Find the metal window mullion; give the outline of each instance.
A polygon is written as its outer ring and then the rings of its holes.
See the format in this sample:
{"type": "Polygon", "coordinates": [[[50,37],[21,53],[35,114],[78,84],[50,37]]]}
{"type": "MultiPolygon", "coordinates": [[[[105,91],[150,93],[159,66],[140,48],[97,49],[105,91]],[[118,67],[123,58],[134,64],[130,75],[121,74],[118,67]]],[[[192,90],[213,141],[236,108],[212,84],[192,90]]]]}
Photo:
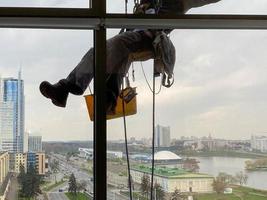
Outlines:
{"type": "Polygon", "coordinates": [[[176,16],[176,18],[170,18],[162,16],[152,16],[136,17],[132,16],[126,18],[125,16],[121,17],[114,15],[108,15],[105,20],[105,24],[107,28],[120,28],[122,27],[131,29],[135,28],[144,29],[233,29],[237,30],[241,29],[252,30],[262,30],[267,29],[267,17],[265,16],[258,17],[254,16],[215,16],[201,15],[193,16],[189,15],[181,16],[176,16]]]}
{"type": "Polygon", "coordinates": [[[95,112],[94,121],[94,200],[102,200],[106,199],[106,181],[107,183],[106,172],[107,168],[106,161],[107,161],[106,156],[107,142],[106,124],[105,93],[106,88],[105,85],[106,69],[105,71],[106,59],[106,32],[105,28],[100,28],[100,30],[94,30],[95,52],[95,66],[94,89],[94,95],[95,93],[94,102],[94,108],[95,112]]]}
{"type": "Polygon", "coordinates": [[[60,14],[57,16],[54,12],[53,14],[44,12],[39,16],[36,14],[38,10],[34,11],[35,15],[29,14],[27,15],[23,12],[16,15],[11,15],[1,13],[1,7],[0,10],[0,27],[9,28],[37,28],[70,29],[97,29],[104,23],[106,28],[136,28],[143,29],[141,28],[157,29],[161,28],[172,29],[231,29],[262,30],[267,29],[267,16],[265,15],[260,16],[248,15],[189,15],[159,16],[147,15],[141,16],[117,14],[105,14],[99,15],[99,12],[95,12],[98,14],[92,16],[88,14],[87,17],[84,13],[76,12],[72,13],[68,12],[64,14],[60,14]]]}
{"type": "MultiPolygon", "coordinates": [[[[106,118],[106,83],[105,85],[106,79],[106,28],[100,24],[99,29],[94,31],[94,37],[95,59],[95,63],[94,92],[95,96],[94,101],[94,108],[95,112],[94,121],[94,200],[103,200],[107,199],[107,158],[106,154],[107,148],[107,141],[106,118]]],[[[97,10],[98,16],[100,19],[105,17],[106,13],[106,0],[93,0],[93,7],[97,10]]]]}

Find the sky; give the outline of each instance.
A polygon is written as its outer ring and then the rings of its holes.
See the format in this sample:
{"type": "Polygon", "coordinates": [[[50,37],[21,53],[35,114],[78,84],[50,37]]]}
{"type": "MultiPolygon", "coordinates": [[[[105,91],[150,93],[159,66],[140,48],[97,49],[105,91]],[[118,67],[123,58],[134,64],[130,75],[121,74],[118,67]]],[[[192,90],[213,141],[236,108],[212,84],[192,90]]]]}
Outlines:
{"type": "MultiPolygon", "coordinates": [[[[171,126],[171,138],[179,138],[183,136],[206,136],[210,134],[214,137],[230,139],[248,139],[252,134],[267,135],[267,63],[266,59],[267,37],[267,31],[231,30],[174,30],[170,36],[176,48],[175,83],[170,89],[163,88],[160,94],[156,96],[156,123],[165,126],[171,126]]],[[[1,77],[17,77],[18,70],[22,68],[22,75],[25,82],[25,88],[26,130],[43,136],[46,141],[92,140],[93,124],[89,120],[83,96],[76,96],[70,95],[65,109],[56,107],[47,99],[41,96],[38,88],[41,81],[47,80],[53,83],[66,76],[77,64],[85,53],[92,45],[92,31],[80,30],[0,29],[0,71],[1,77]]],[[[136,81],[131,84],[137,87],[138,114],[127,118],[127,125],[129,137],[148,138],[152,136],[152,95],[146,84],[141,70],[140,63],[134,63],[136,81]]],[[[267,14],[267,0],[255,0],[252,4],[250,0],[223,0],[219,3],[191,10],[188,14],[267,14]]],[[[14,0],[10,1],[1,1],[0,6],[73,7],[87,7],[87,1],[81,0],[71,1],[63,0],[29,1],[14,0]]],[[[123,139],[123,119],[108,120],[108,139],[123,139]]],[[[108,0],[108,12],[124,12],[123,1],[108,0]]],[[[152,84],[152,61],[144,62],[145,72],[152,84]]],[[[118,33],[118,30],[109,30],[107,36],[111,37],[118,33]]],[[[133,3],[129,3],[129,11],[133,3]]],[[[157,89],[160,82],[157,79],[157,89]]],[[[90,94],[88,89],[85,94],[90,94]]]]}

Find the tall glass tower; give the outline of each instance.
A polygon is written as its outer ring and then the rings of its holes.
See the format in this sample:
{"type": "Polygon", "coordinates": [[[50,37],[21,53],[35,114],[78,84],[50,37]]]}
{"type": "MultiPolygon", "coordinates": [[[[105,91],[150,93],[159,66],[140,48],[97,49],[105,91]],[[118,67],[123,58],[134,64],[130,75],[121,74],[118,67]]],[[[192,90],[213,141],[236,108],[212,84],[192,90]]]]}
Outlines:
{"type": "Polygon", "coordinates": [[[29,138],[25,138],[24,123],[25,123],[24,110],[25,105],[24,98],[24,83],[21,77],[21,72],[18,73],[18,79],[12,78],[5,78],[1,79],[0,85],[1,83],[0,96],[0,149],[4,151],[14,152],[24,152],[28,150],[25,144],[25,140],[29,138]]]}

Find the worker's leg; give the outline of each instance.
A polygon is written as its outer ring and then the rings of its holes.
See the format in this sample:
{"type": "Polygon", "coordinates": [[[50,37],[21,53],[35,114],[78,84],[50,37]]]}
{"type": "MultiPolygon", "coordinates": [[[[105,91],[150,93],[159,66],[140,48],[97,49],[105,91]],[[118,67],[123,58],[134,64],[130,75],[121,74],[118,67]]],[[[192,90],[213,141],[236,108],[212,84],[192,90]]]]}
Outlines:
{"type": "MultiPolygon", "coordinates": [[[[118,74],[118,77],[122,77],[128,70],[131,63],[130,54],[133,53],[147,51],[153,51],[152,43],[152,39],[142,33],[138,32],[127,32],[116,36],[108,40],[107,41],[107,64],[106,73],[110,75],[114,74],[118,74]]],[[[53,100],[53,98],[58,98],[56,94],[65,89],[69,92],[76,95],[81,95],[85,91],[93,77],[93,65],[94,67],[93,58],[94,52],[91,48],[84,56],[80,62],[69,75],[67,78],[59,81],[58,91],[53,91],[52,95],[50,91],[53,90],[51,83],[45,82],[40,85],[40,89],[43,95],[53,100]],[[49,95],[46,94],[49,93],[49,95]]],[[[53,103],[58,106],[61,106],[61,103],[58,104],[54,101],[53,103]]],[[[64,108],[66,103],[67,102],[62,102],[64,108]]],[[[67,98],[67,95],[62,95],[66,98],[67,98]]],[[[121,80],[117,83],[120,84],[121,80]]],[[[149,59],[150,57],[146,58],[149,59]]],[[[62,101],[62,99],[59,100],[62,101]]]]}
{"type": "Polygon", "coordinates": [[[115,108],[117,104],[117,97],[119,96],[121,88],[122,80],[123,82],[123,77],[122,75],[117,73],[112,73],[108,78],[106,82],[106,99],[107,105],[106,103],[107,109],[105,109],[111,113],[108,114],[111,114],[115,112],[115,108]]]}
{"type": "MultiPolygon", "coordinates": [[[[107,41],[107,68],[106,74],[126,74],[128,70],[131,63],[129,56],[131,53],[140,52],[147,50],[153,51],[152,43],[151,39],[144,35],[138,32],[127,32],[116,36],[112,38],[107,41]]],[[[85,55],[80,62],[75,68],[69,75],[66,79],[69,85],[73,87],[74,90],[71,90],[70,92],[77,95],[83,94],[83,93],[88,86],[93,77],[93,49],[90,49],[85,55]]]]}
{"type": "Polygon", "coordinates": [[[82,95],[88,86],[92,79],[94,75],[93,69],[94,63],[94,50],[92,47],[83,57],[79,63],[74,69],[68,76],[68,77],[64,80],[68,86],[71,93],[77,95],[82,95]]]}

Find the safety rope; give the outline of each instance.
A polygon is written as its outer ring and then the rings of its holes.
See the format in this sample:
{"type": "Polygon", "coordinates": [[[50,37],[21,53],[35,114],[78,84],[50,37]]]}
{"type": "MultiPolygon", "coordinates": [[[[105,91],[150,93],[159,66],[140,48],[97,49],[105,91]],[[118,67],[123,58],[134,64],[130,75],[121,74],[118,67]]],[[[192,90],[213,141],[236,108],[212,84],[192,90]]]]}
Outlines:
{"type": "Polygon", "coordinates": [[[89,83],[88,88],[91,96],[93,94],[89,83]]]}
{"type": "MultiPolygon", "coordinates": [[[[125,113],[125,103],[123,90],[124,88],[124,81],[122,81],[122,104],[123,116],[124,132],[125,144],[126,158],[127,162],[128,180],[129,192],[130,200],[134,199],[133,198],[132,191],[132,179],[130,169],[129,153],[128,149],[127,130],[126,118],[125,113]]],[[[128,0],[125,0],[125,14],[128,14],[128,0]]],[[[126,75],[127,81],[127,86],[129,86],[129,80],[128,78],[129,74],[126,75]]],[[[123,33],[125,30],[126,29],[122,28],[119,34],[123,33]]],[[[133,80],[134,78],[134,68],[133,70],[133,80]]],[[[139,0],[135,0],[135,6],[137,1],[139,0]]]]}
{"type": "Polygon", "coordinates": [[[128,0],[125,0],[125,14],[128,14],[128,0]]]}
{"type": "MultiPolygon", "coordinates": [[[[150,200],[154,199],[153,198],[153,194],[154,176],[154,169],[155,161],[154,163],[155,145],[155,95],[160,93],[162,84],[160,86],[159,90],[156,94],[155,91],[155,70],[153,67],[153,88],[151,88],[144,71],[142,62],[141,61],[141,65],[144,76],[148,86],[153,95],[153,99],[152,124],[152,160],[151,179],[151,183],[150,200]]],[[[125,141],[126,157],[127,161],[128,179],[129,190],[130,200],[134,199],[133,198],[132,193],[132,179],[130,169],[129,153],[128,149],[127,132],[126,120],[125,111],[125,107],[124,94],[122,90],[122,101],[123,115],[124,131],[125,141]]],[[[152,6],[156,9],[156,13],[158,13],[159,3],[158,5],[157,0],[153,0],[152,6]]],[[[125,0],[125,14],[127,14],[127,12],[128,0],[125,0]]],[[[139,0],[134,0],[135,5],[134,10],[139,4],[139,0]]],[[[134,66],[132,66],[133,68],[133,72],[132,70],[133,75],[133,79],[135,79],[134,74],[134,66]]],[[[122,89],[124,89],[124,81],[122,81],[122,89]]],[[[123,28],[120,32],[120,33],[125,32],[123,28]]]]}
{"type": "Polygon", "coordinates": [[[127,133],[126,119],[125,112],[125,105],[123,89],[124,89],[124,81],[122,81],[122,102],[123,118],[124,129],[125,145],[126,155],[127,163],[128,179],[129,190],[130,200],[132,200],[132,181],[130,169],[129,154],[128,148],[127,133]]]}
{"type": "Polygon", "coordinates": [[[135,82],[135,71],[134,62],[132,62],[132,81],[135,82]]]}
{"type": "Polygon", "coordinates": [[[155,146],[155,95],[156,97],[155,90],[155,68],[153,68],[153,92],[152,109],[153,109],[152,112],[152,162],[151,166],[152,164],[151,171],[151,183],[150,200],[154,199],[153,198],[153,193],[154,177],[154,167],[155,163],[154,162],[155,146]]]}
{"type": "MultiPolygon", "coordinates": [[[[142,62],[140,62],[142,71],[146,82],[151,92],[154,93],[154,92],[152,92],[156,90],[153,90],[149,83],[144,70],[142,62]]],[[[162,81],[161,81],[159,90],[156,92],[155,93],[155,95],[157,95],[161,92],[162,86],[162,81]]]]}

